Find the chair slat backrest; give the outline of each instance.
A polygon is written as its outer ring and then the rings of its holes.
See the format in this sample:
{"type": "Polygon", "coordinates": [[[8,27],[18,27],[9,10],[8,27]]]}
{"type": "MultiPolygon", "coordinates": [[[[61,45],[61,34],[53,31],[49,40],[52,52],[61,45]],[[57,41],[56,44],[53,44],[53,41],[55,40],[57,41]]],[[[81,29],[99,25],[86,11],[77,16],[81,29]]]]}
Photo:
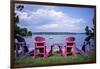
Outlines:
{"type": "Polygon", "coordinates": [[[35,45],[36,47],[41,46],[45,46],[45,38],[40,36],[36,36],[38,37],[35,37],[35,45]]]}
{"type": "Polygon", "coordinates": [[[36,36],[38,37],[35,37],[35,41],[41,42],[39,41],[45,41],[45,38],[40,36],[36,36]]]}
{"type": "Polygon", "coordinates": [[[65,41],[75,41],[75,37],[69,37],[65,39],[67,40],[65,41]]]}
{"type": "Polygon", "coordinates": [[[66,44],[70,46],[72,46],[75,42],[75,37],[69,37],[67,38],[66,39],[66,44]]]}

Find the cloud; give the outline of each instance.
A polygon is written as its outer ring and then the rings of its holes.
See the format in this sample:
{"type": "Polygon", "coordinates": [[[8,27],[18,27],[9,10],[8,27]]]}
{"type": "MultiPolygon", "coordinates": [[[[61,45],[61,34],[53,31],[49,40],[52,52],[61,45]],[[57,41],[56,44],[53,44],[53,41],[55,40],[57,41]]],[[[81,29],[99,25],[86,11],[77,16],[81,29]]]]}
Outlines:
{"type": "Polygon", "coordinates": [[[54,9],[45,9],[42,8],[38,9],[36,11],[26,12],[15,11],[20,17],[20,26],[26,27],[30,30],[34,32],[35,31],[39,31],[43,32],[41,31],[45,32],[43,31],[48,32],[46,31],[51,32],[55,32],[59,31],[62,32],[60,31],[67,32],[83,32],[83,30],[85,26],[82,26],[85,24],[85,20],[81,18],[76,18],[72,16],[68,15],[70,14],[65,13],[62,11],[57,11],[54,9]]]}

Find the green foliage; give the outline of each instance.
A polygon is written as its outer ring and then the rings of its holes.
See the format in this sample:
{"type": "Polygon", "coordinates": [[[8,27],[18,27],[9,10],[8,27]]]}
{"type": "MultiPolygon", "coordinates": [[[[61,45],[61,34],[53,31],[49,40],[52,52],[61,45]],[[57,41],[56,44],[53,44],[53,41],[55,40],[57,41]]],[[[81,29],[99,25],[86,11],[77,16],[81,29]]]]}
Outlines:
{"type": "Polygon", "coordinates": [[[23,5],[18,5],[16,8],[17,10],[22,11],[24,7],[23,5]]]}
{"type": "MultiPolygon", "coordinates": [[[[90,27],[86,26],[85,31],[86,31],[86,35],[94,37],[94,28],[89,29],[89,28],[90,27]]],[[[93,26],[95,22],[95,19],[93,19],[93,26]]]]}
{"type": "Polygon", "coordinates": [[[89,35],[89,28],[90,27],[86,26],[85,31],[86,31],[86,35],[89,35]]]}
{"type": "MultiPolygon", "coordinates": [[[[15,35],[18,34],[22,36],[32,36],[32,32],[27,30],[27,28],[21,28],[18,26],[19,20],[19,16],[15,13],[14,12],[14,17],[15,29],[15,35]]],[[[17,10],[22,11],[24,7],[23,5],[18,5],[16,8],[17,10]]]]}
{"type": "Polygon", "coordinates": [[[30,30],[28,33],[28,36],[31,36],[32,34],[32,32],[30,30]]]}
{"type": "Polygon", "coordinates": [[[15,25],[15,33],[18,34],[19,34],[20,29],[19,25],[18,27],[16,23],[15,25]]]}
{"type": "Polygon", "coordinates": [[[89,29],[88,25],[87,27],[86,25],[85,32],[86,30],[86,35],[91,36],[93,37],[94,35],[94,28],[89,29]]]}

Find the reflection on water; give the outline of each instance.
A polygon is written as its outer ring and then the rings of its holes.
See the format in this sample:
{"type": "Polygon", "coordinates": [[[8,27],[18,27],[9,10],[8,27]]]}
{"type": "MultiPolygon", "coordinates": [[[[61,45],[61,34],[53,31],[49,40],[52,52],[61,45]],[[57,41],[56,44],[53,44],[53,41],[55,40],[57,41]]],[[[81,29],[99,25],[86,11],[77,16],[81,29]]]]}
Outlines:
{"type": "Polygon", "coordinates": [[[86,36],[85,34],[69,34],[67,35],[34,35],[31,37],[24,37],[25,39],[27,44],[29,44],[29,47],[34,48],[34,38],[37,36],[41,36],[45,37],[46,41],[46,44],[47,48],[51,48],[49,47],[54,43],[58,43],[65,44],[65,39],[68,37],[72,36],[76,38],[76,42],[75,40],[76,44],[76,46],[78,46],[82,45],[86,36]]]}

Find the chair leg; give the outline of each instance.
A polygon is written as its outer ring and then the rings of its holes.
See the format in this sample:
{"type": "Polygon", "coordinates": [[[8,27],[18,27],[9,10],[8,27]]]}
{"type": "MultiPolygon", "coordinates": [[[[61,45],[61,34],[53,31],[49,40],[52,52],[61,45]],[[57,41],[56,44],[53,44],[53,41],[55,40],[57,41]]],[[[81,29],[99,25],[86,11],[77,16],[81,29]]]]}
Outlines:
{"type": "Polygon", "coordinates": [[[68,57],[67,56],[67,51],[65,49],[63,53],[64,58],[68,57]]]}
{"type": "Polygon", "coordinates": [[[36,58],[36,49],[34,49],[34,58],[36,58]]]}
{"type": "Polygon", "coordinates": [[[44,54],[44,59],[46,59],[46,54],[44,54]]]}
{"type": "Polygon", "coordinates": [[[66,59],[67,55],[67,53],[66,50],[64,54],[66,55],[64,55],[66,59]]]}
{"type": "Polygon", "coordinates": [[[45,52],[44,55],[44,61],[46,65],[46,58],[47,56],[45,52]]]}
{"type": "Polygon", "coordinates": [[[77,55],[74,47],[72,53],[73,57],[76,57],[77,55]]]}
{"type": "Polygon", "coordinates": [[[74,52],[72,52],[73,57],[76,57],[76,53],[74,52]]]}
{"type": "Polygon", "coordinates": [[[44,49],[44,58],[45,60],[47,56],[46,52],[46,49],[44,49]]]}

